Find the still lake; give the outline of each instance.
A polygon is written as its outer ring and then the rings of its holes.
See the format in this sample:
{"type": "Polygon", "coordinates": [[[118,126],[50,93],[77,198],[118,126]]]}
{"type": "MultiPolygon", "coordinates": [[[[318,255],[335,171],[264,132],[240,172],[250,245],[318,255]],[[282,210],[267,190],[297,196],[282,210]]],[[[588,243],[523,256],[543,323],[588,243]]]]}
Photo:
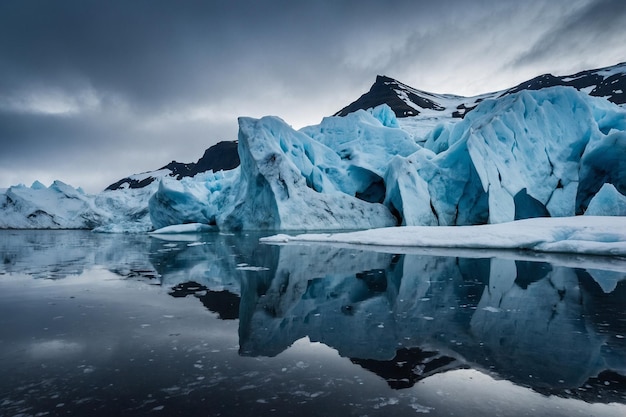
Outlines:
{"type": "Polygon", "coordinates": [[[626,416],[626,259],[565,255],[549,257],[509,252],[406,250],[394,253],[361,248],[320,245],[260,245],[258,234],[231,235],[216,233],[154,237],[143,235],[105,235],[82,231],[4,231],[0,231],[0,416],[130,416],[134,415],[177,416],[416,416],[626,416]]]}

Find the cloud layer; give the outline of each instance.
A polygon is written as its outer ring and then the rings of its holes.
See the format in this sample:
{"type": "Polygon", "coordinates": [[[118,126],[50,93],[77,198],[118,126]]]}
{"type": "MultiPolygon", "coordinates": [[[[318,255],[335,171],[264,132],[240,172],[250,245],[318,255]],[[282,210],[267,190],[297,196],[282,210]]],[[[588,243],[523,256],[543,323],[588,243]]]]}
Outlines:
{"type": "Polygon", "coordinates": [[[278,115],[296,127],[314,123],[343,107],[368,89],[377,74],[385,74],[424,90],[471,95],[505,88],[544,72],[564,74],[626,61],[626,4],[622,0],[520,1],[330,1],[300,2],[286,1],[152,1],[26,0],[0,3],[0,188],[21,182],[62,180],[95,192],[126,175],[159,167],[174,159],[185,162],[195,161],[206,148],[220,140],[234,140],[237,133],[236,116],[278,115]]]}

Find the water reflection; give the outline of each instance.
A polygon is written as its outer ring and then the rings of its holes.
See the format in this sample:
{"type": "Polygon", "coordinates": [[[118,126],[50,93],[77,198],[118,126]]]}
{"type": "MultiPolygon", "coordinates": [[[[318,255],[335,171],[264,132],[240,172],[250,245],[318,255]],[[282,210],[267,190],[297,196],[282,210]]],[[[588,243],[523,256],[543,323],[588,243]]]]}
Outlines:
{"type": "Polygon", "coordinates": [[[538,392],[589,401],[626,403],[626,264],[625,260],[561,256],[537,261],[527,254],[506,253],[497,258],[485,253],[466,253],[461,257],[414,253],[395,254],[319,245],[274,246],[258,244],[258,235],[243,236],[208,234],[161,239],[142,235],[97,235],[86,232],[0,232],[0,251],[3,257],[0,274],[27,274],[36,278],[59,279],[100,265],[120,276],[161,285],[174,297],[194,297],[222,320],[238,319],[239,355],[246,357],[275,357],[304,337],[327,345],[357,365],[382,377],[392,389],[405,389],[428,377],[460,369],[471,369],[530,388],[538,392]]]}
{"type": "Polygon", "coordinates": [[[241,353],[248,355],[276,355],[304,336],[331,346],[341,354],[383,375],[392,383],[415,383],[420,375],[429,376],[434,372],[448,370],[451,364],[485,370],[515,383],[535,388],[540,391],[567,395],[576,389],[576,395],[606,401],[623,400],[626,369],[626,316],[623,305],[626,298],[626,282],[621,280],[610,293],[605,293],[587,270],[512,259],[476,259],[411,255],[377,254],[350,249],[309,246],[286,246],[281,248],[275,276],[267,282],[247,275],[242,282],[242,299],[247,300],[241,309],[240,336],[241,353]],[[414,375],[396,376],[408,363],[414,375]],[[433,362],[441,364],[439,369],[433,369],[433,362]]]}

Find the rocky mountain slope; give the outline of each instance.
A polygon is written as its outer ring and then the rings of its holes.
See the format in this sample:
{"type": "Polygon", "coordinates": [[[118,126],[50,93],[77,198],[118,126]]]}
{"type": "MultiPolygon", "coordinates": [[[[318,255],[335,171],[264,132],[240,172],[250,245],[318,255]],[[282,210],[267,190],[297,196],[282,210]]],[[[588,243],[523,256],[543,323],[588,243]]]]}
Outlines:
{"type": "Polygon", "coordinates": [[[233,141],[222,141],[207,149],[201,158],[196,163],[182,163],[174,161],[157,170],[129,176],[122,179],[108,186],[105,190],[114,190],[128,188],[132,189],[145,187],[153,182],[166,176],[175,178],[179,180],[185,177],[192,177],[199,173],[205,172],[211,170],[215,172],[222,170],[229,170],[239,166],[239,156],[237,152],[237,142],[233,141]]]}

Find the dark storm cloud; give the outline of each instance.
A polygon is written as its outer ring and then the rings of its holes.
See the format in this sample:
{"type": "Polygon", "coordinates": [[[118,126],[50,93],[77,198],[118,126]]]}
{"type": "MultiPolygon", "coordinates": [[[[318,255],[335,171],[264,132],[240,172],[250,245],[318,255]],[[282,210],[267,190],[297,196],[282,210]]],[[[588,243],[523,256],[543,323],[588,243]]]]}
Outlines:
{"type": "MultiPolygon", "coordinates": [[[[312,77],[345,78],[339,71],[345,53],[369,48],[372,39],[383,36],[385,43],[393,42],[391,34],[401,35],[408,27],[433,28],[438,20],[457,13],[461,7],[470,11],[475,9],[456,1],[310,1],[182,1],[27,1],[21,2],[5,2],[0,8],[0,50],[3,56],[0,89],[8,93],[49,84],[73,90],[85,84],[99,91],[118,95],[144,109],[151,109],[196,101],[240,91],[279,85],[301,83],[303,93],[312,77]]],[[[387,49],[382,40],[375,48],[387,49]]]]}
{"type": "MultiPolygon", "coordinates": [[[[378,73],[393,76],[417,87],[442,92],[489,91],[494,82],[516,84],[525,73],[510,74],[524,65],[534,75],[530,62],[550,67],[551,56],[543,50],[558,50],[563,38],[582,39],[587,31],[595,36],[623,34],[624,1],[559,1],[529,0],[525,2],[503,0],[463,1],[459,0],[415,1],[330,0],[305,2],[284,0],[265,1],[63,0],[0,1],[0,187],[19,181],[30,182],[42,171],[76,185],[87,185],[92,191],[128,174],[159,167],[174,159],[186,162],[195,161],[213,142],[236,139],[236,116],[278,115],[296,126],[318,122],[321,117],[335,112],[367,90],[378,73]],[[512,67],[502,71],[505,62],[517,62],[512,67]],[[98,175],[87,172],[98,165],[98,175]]],[[[602,47],[585,58],[585,65],[602,52],[602,47]]],[[[581,61],[574,53],[564,61],[581,61]]],[[[612,49],[623,52],[623,46],[612,49]]]]}
{"type": "Polygon", "coordinates": [[[178,6],[173,2],[93,2],[87,1],[27,2],[32,7],[23,7],[20,2],[10,3],[14,10],[3,10],[0,31],[2,54],[5,58],[4,71],[10,75],[2,85],[3,89],[28,88],[32,85],[49,84],[70,87],[78,80],[100,91],[107,91],[122,95],[127,99],[147,106],[160,104],[168,98],[175,99],[208,91],[206,86],[215,87],[220,85],[202,74],[232,57],[238,46],[223,39],[232,35],[226,26],[233,16],[221,15],[217,9],[224,2],[216,4],[215,14],[207,10],[208,3],[198,3],[194,11],[178,6]]]}
{"type": "MultiPolygon", "coordinates": [[[[376,34],[405,19],[410,11],[426,11],[433,6],[412,1],[382,3],[375,1],[258,2],[224,1],[205,2],[201,1],[174,2],[168,1],[27,1],[0,4],[0,111],[4,112],[4,125],[0,127],[0,139],[13,157],[30,154],[34,148],[48,153],[88,145],[105,130],[102,125],[111,122],[109,138],[96,144],[108,143],[115,147],[130,139],[116,130],[125,128],[113,113],[121,111],[135,118],[137,123],[148,117],[159,117],[160,113],[174,113],[197,105],[240,106],[241,111],[248,111],[252,102],[265,101],[264,107],[271,113],[275,102],[288,99],[301,101],[303,106],[308,101],[312,82],[332,86],[350,79],[349,71],[339,71],[343,55],[349,50],[358,50],[367,46],[366,33],[376,34]],[[57,106],[65,107],[86,91],[94,94],[97,108],[86,112],[80,104],[78,113],[58,114],[57,106]]],[[[234,124],[238,113],[231,115],[234,124]]],[[[376,75],[369,73],[368,82],[376,75]]]]}
{"type": "MultiPolygon", "coordinates": [[[[623,46],[626,42],[626,0],[594,0],[560,21],[554,22],[554,26],[543,35],[539,40],[534,43],[530,49],[515,60],[515,65],[530,65],[547,58],[558,58],[569,55],[575,50],[580,54],[582,59],[591,63],[597,58],[591,53],[595,49],[607,49],[611,50],[613,46],[623,46]]],[[[615,56],[619,57],[622,51],[618,50],[615,56]]],[[[621,59],[626,59],[622,54],[621,59]]]]}

